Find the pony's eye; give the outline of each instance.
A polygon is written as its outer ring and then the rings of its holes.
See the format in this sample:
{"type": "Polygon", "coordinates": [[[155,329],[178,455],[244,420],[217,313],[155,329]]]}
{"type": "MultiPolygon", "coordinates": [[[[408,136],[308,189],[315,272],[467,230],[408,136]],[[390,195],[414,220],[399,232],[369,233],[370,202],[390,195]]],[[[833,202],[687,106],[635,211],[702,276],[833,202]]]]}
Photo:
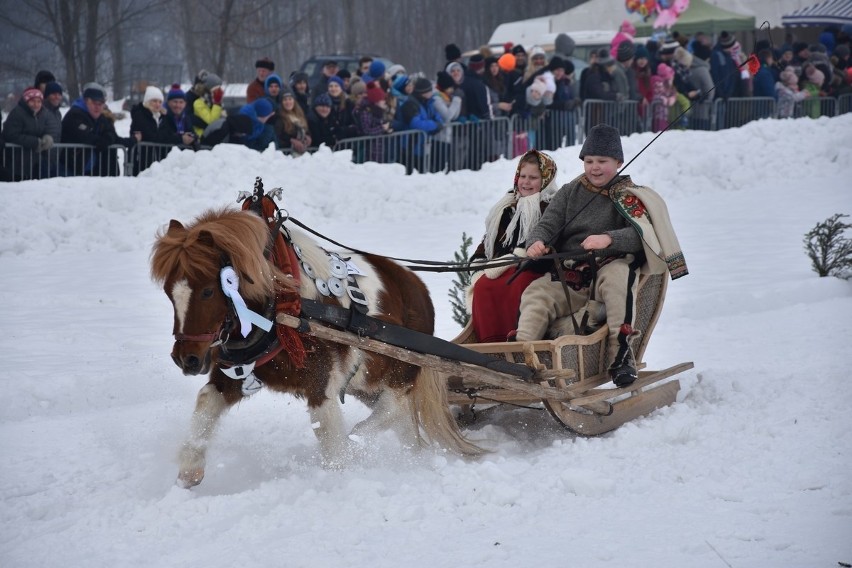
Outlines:
{"type": "Polygon", "coordinates": [[[202,298],[204,299],[208,299],[212,298],[214,294],[214,290],[211,286],[202,290],[202,298]]]}

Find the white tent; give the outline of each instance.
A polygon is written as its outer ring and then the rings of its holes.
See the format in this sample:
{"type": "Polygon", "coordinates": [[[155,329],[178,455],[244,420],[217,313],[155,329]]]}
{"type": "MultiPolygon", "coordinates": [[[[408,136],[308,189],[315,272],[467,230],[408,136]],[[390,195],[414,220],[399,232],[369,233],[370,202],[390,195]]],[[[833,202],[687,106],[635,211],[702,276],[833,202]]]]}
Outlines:
{"type": "Polygon", "coordinates": [[[783,16],[782,23],[786,26],[819,26],[852,24],[852,0],[828,0],[801,8],[783,16]]]}
{"type": "MultiPolygon", "coordinates": [[[[571,9],[554,15],[506,23],[497,27],[488,43],[492,45],[497,45],[510,41],[526,45],[537,42],[543,35],[584,30],[610,32],[614,35],[622,21],[626,19],[638,26],[643,22],[636,14],[628,14],[625,8],[624,0],[589,0],[571,9]]],[[[740,14],[754,16],[757,28],[766,20],[772,28],[781,28],[784,15],[813,4],[814,0],[706,0],[709,4],[740,14]]]]}

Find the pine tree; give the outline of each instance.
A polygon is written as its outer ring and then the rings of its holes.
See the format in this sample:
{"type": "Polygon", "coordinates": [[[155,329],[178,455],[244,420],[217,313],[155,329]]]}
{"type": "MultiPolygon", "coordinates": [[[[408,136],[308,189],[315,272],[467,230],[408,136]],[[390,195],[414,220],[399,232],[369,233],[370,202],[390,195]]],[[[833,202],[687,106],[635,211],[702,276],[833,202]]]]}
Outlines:
{"type": "Polygon", "coordinates": [[[805,235],[804,242],[806,252],[811,260],[813,269],[820,277],[831,276],[848,279],[852,276],[852,240],[844,237],[846,229],[852,228],[852,224],[842,222],[841,218],[850,216],[843,214],[836,214],[821,223],[819,223],[805,235]]]}
{"type": "MultiPolygon", "coordinates": [[[[454,285],[449,292],[453,314],[453,319],[463,327],[468,323],[470,316],[467,310],[465,299],[465,292],[471,281],[471,272],[467,271],[458,271],[452,285],[454,285]]],[[[467,263],[470,259],[470,254],[469,249],[472,244],[472,238],[468,236],[463,231],[462,238],[462,244],[459,251],[454,252],[454,262],[459,263],[467,263]]]]}

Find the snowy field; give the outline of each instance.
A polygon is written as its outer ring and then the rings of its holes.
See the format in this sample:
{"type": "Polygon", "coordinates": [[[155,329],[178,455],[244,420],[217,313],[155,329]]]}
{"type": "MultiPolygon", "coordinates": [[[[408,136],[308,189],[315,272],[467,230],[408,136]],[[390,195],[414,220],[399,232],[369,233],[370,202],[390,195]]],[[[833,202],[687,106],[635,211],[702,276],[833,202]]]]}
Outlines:
{"type": "MultiPolygon", "coordinates": [[[[137,178],[71,178],[0,185],[0,266],[2,270],[0,352],[4,353],[4,393],[0,403],[0,567],[450,567],[601,566],[624,567],[832,567],[852,562],[852,381],[849,376],[852,333],[852,282],[815,276],[801,243],[805,232],[834,213],[852,213],[852,114],[830,119],[766,120],[723,132],[671,132],[662,136],[625,172],[665,196],[691,275],[670,285],[666,306],[645,356],[651,369],[694,360],[695,369],[682,375],[678,403],[596,439],[568,435],[544,410],[505,410],[466,433],[495,451],[472,462],[436,451],[404,452],[390,433],[375,440],[367,457],[342,471],[324,471],[303,401],[263,391],[240,404],[225,418],[208,454],[207,477],[192,491],[176,488],[177,454],[203,377],[184,377],[170,359],[172,304],[148,277],[148,256],[155,232],[172,218],[188,221],[204,209],[231,203],[261,175],[267,187],[285,187],[284,206],[294,217],[346,244],[385,255],[445,260],[460,248],[462,231],[481,239],[486,211],[510,187],[516,162],[501,160],[475,172],[405,176],[401,165],[352,165],[347,154],[324,151],[297,159],[225,146],[197,154],[176,152],[137,178]]],[[[452,275],[426,275],[438,313],[437,334],[447,339],[457,334],[448,298],[452,275]]],[[[554,152],[563,184],[582,171],[577,146],[554,152]]],[[[366,416],[366,409],[349,396],[343,408],[349,425],[366,416]]],[[[625,156],[633,157],[653,136],[637,135],[624,139],[625,156]]]]}

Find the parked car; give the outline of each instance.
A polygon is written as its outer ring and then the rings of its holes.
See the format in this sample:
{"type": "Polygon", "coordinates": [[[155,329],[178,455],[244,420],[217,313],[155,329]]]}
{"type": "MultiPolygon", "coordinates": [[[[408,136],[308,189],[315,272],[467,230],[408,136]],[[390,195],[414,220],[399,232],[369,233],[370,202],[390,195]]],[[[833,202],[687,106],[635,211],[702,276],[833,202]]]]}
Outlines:
{"type": "Polygon", "coordinates": [[[319,78],[322,72],[322,68],[325,62],[329,60],[333,60],[337,62],[339,69],[346,69],[354,76],[358,68],[359,60],[365,55],[371,57],[384,63],[386,68],[390,67],[393,63],[386,58],[377,55],[369,54],[358,55],[348,54],[335,54],[333,55],[315,55],[302,63],[299,70],[305,73],[309,76],[309,84],[313,85],[319,78]]]}

